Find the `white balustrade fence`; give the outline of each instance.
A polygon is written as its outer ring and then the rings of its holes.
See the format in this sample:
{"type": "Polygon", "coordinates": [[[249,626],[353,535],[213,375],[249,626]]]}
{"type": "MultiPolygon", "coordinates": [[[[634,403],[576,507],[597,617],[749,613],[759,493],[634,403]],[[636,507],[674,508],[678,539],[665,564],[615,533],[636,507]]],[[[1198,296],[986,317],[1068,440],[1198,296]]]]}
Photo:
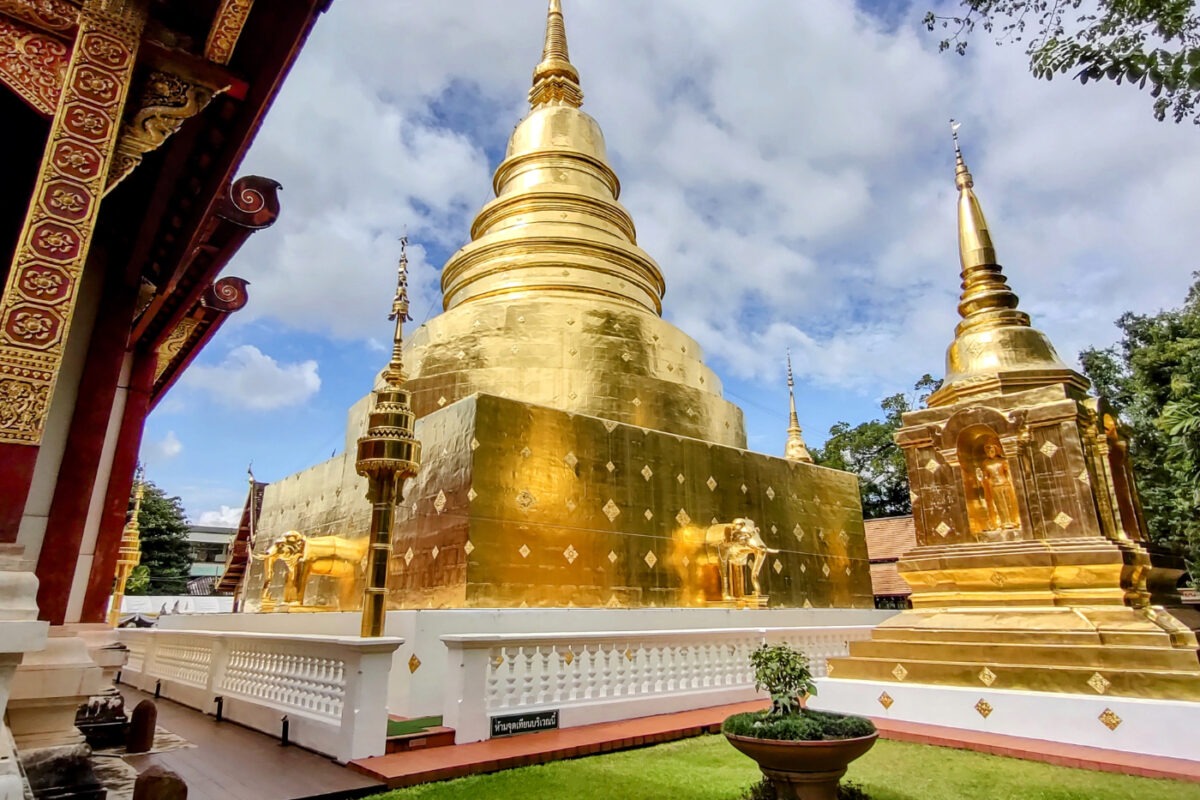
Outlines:
{"type": "Polygon", "coordinates": [[[794,628],[738,628],[620,632],[520,634],[462,634],[441,636],[449,652],[443,710],[444,724],[455,729],[458,744],[489,738],[492,717],[557,710],[561,728],[701,708],[754,699],[756,695],[749,656],[762,642],[784,642],[808,653],[815,677],[825,676],[828,658],[848,654],[850,641],[869,639],[872,626],[794,628]]]}
{"type": "Polygon", "coordinates": [[[157,688],[162,696],[209,713],[215,713],[217,696],[222,698],[222,717],[278,737],[286,714],[291,742],[345,761],[384,753],[387,721],[386,699],[392,654],[404,641],[396,637],[365,639],[355,637],[182,630],[121,629],[120,640],[129,647],[129,659],[121,674],[122,681],[150,693],[157,688]]]}

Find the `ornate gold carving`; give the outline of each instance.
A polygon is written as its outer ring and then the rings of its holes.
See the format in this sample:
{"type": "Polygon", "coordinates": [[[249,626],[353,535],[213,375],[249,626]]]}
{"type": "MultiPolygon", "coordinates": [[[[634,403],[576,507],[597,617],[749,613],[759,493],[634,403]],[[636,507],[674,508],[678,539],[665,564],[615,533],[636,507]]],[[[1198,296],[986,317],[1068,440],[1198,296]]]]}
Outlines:
{"type": "Polygon", "coordinates": [[[994,709],[986,700],[981,698],[974,706],[975,710],[984,718],[988,718],[994,709]]]}
{"type": "Polygon", "coordinates": [[[572,545],[568,545],[568,547],[563,551],[563,555],[569,564],[572,564],[578,557],[579,553],[572,545]]]}
{"type": "Polygon", "coordinates": [[[0,0],[0,13],[22,21],[38,29],[66,37],[76,28],[80,14],[79,7],[65,0],[0,0]]]}
{"type": "Polygon", "coordinates": [[[115,157],[109,170],[106,192],[111,190],[140,164],[145,154],[158,148],[181,127],[184,121],[200,113],[215,97],[229,87],[208,85],[188,76],[162,70],[153,70],[147,75],[142,91],[122,128],[117,144],[115,157]]]}
{"type": "Polygon", "coordinates": [[[473,543],[468,539],[464,545],[464,551],[468,556],[476,549],[473,543]]]}
{"type": "Polygon", "coordinates": [[[1096,672],[1089,678],[1087,682],[1090,687],[1099,694],[1104,695],[1111,686],[1111,682],[1098,672],[1096,672]]]}
{"type": "Polygon", "coordinates": [[[435,498],[433,503],[435,511],[440,514],[444,511],[447,505],[447,499],[444,491],[440,490],[435,498]]]}
{"type": "Polygon", "coordinates": [[[691,519],[684,509],[680,508],[675,518],[679,525],[683,527],[690,525],[691,519]]]}
{"type": "Polygon", "coordinates": [[[530,549],[527,544],[522,544],[522,546],[517,550],[523,559],[528,557],[532,551],[530,549]]]}
{"type": "Polygon", "coordinates": [[[898,681],[902,681],[908,676],[908,670],[903,665],[898,663],[892,671],[893,677],[898,681]]]}
{"type": "Polygon", "coordinates": [[[890,708],[895,702],[893,698],[885,691],[877,698],[880,704],[885,710],[890,708]]]}
{"type": "Polygon", "coordinates": [[[652,550],[648,551],[643,560],[644,560],[648,567],[653,568],[658,561],[657,557],[652,550]]]}
{"type": "Polygon", "coordinates": [[[219,64],[228,64],[253,5],[253,0],[222,0],[213,21],[205,47],[204,54],[207,59],[219,64]]]}
{"type": "Polygon", "coordinates": [[[997,679],[997,675],[987,667],[983,667],[978,674],[978,678],[984,685],[989,687],[993,685],[997,679]]]}
{"type": "Polygon", "coordinates": [[[0,382],[0,429],[17,434],[33,435],[38,429],[38,424],[45,414],[48,397],[48,387],[15,378],[2,378],[0,382]]]}
{"type": "MultiPolygon", "coordinates": [[[[88,0],[78,16],[78,35],[63,81],[63,90],[53,120],[37,182],[0,302],[0,379],[7,387],[6,413],[0,413],[0,442],[36,445],[40,442],[43,422],[61,362],[63,346],[73,316],[79,279],[87,256],[100,197],[133,67],[136,49],[145,18],[144,4],[135,1],[114,9],[105,0],[88,0]]],[[[66,10],[54,3],[26,7],[50,18],[66,10]]]]}
{"type": "Polygon", "coordinates": [[[410,658],[408,662],[408,666],[410,673],[414,673],[418,670],[422,663],[418,656],[414,653],[410,658]]]}
{"type": "Polygon", "coordinates": [[[156,384],[166,371],[172,362],[184,348],[197,328],[199,323],[196,319],[189,317],[184,317],[158,347],[156,358],[156,363],[154,380],[156,384]]]}
{"type": "Polygon", "coordinates": [[[60,97],[64,79],[70,57],[70,48],[54,37],[27,29],[0,16],[0,79],[35,109],[47,117],[54,116],[60,97]]]}
{"type": "Polygon", "coordinates": [[[1114,712],[1111,709],[1107,708],[1099,715],[1098,719],[1111,731],[1115,731],[1123,720],[1114,712]]]}

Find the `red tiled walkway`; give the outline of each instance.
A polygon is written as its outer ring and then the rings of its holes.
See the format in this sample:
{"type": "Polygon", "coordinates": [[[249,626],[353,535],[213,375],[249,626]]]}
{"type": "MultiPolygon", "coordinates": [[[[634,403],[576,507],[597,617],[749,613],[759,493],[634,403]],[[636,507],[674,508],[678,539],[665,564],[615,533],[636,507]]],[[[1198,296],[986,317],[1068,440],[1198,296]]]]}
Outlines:
{"type": "MultiPolygon", "coordinates": [[[[719,731],[722,720],[731,714],[762,709],[766,704],[758,701],[686,712],[528,734],[450,747],[439,747],[352,761],[349,766],[394,788],[623,749],[659,743],[719,731]]],[[[1032,739],[880,719],[874,720],[883,738],[964,749],[1060,765],[1143,776],[1200,782],[1200,762],[1130,753],[1032,739]]]]}
{"type": "Polygon", "coordinates": [[[685,712],[526,734],[449,747],[432,748],[352,761],[349,766],[394,788],[570,758],[665,742],[719,731],[722,721],[731,714],[762,709],[766,706],[761,700],[685,712]]]}

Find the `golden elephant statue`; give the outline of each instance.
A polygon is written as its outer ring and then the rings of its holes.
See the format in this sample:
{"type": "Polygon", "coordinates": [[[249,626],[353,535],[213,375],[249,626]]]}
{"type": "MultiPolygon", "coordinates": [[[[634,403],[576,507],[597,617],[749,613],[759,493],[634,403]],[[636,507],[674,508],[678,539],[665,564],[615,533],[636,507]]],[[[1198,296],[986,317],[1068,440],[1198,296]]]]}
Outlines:
{"type": "Polygon", "coordinates": [[[304,590],[311,576],[327,576],[335,580],[339,587],[339,609],[355,608],[358,577],[362,572],[370,544],[368,536],[352,539],[331,535],[308,538],[293,529],[276,538],[265,553],[254,557],[263,562],[263,600],[267,600],[276,564],[282,562],[286,568],[283,604],[302,604],[304,590]]]}
{"type": "Polygon", "coordinates": [[[746,518],[735,518],[732,522],[711,525],[706,529],[704,541],[707,548],[716,552],[719,568],[722,598],[727,601],[747,596],[745,576],[747,564],[753,590],[752,595],[757,597],[762,595],[759,576],[769,554],[780,552],[766,546],[754,521],[746,518]]]}

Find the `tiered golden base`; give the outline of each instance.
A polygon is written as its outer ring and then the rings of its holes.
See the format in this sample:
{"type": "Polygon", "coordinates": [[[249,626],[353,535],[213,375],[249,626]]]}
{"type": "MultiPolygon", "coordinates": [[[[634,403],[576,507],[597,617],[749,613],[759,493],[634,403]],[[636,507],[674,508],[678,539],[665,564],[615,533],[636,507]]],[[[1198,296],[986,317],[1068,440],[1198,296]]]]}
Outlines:
{"type": "Polygon", "coordinates": [[[830,659],[830,677],[878,681],[1166,699],[1200,700],[1200,667],[1195,640],[1176,618],[1164,611],[1116,606],[1089,607],[920,609],[904,612],[879,626],[869,641],[851,643],[849,657],[830,659]]]}

